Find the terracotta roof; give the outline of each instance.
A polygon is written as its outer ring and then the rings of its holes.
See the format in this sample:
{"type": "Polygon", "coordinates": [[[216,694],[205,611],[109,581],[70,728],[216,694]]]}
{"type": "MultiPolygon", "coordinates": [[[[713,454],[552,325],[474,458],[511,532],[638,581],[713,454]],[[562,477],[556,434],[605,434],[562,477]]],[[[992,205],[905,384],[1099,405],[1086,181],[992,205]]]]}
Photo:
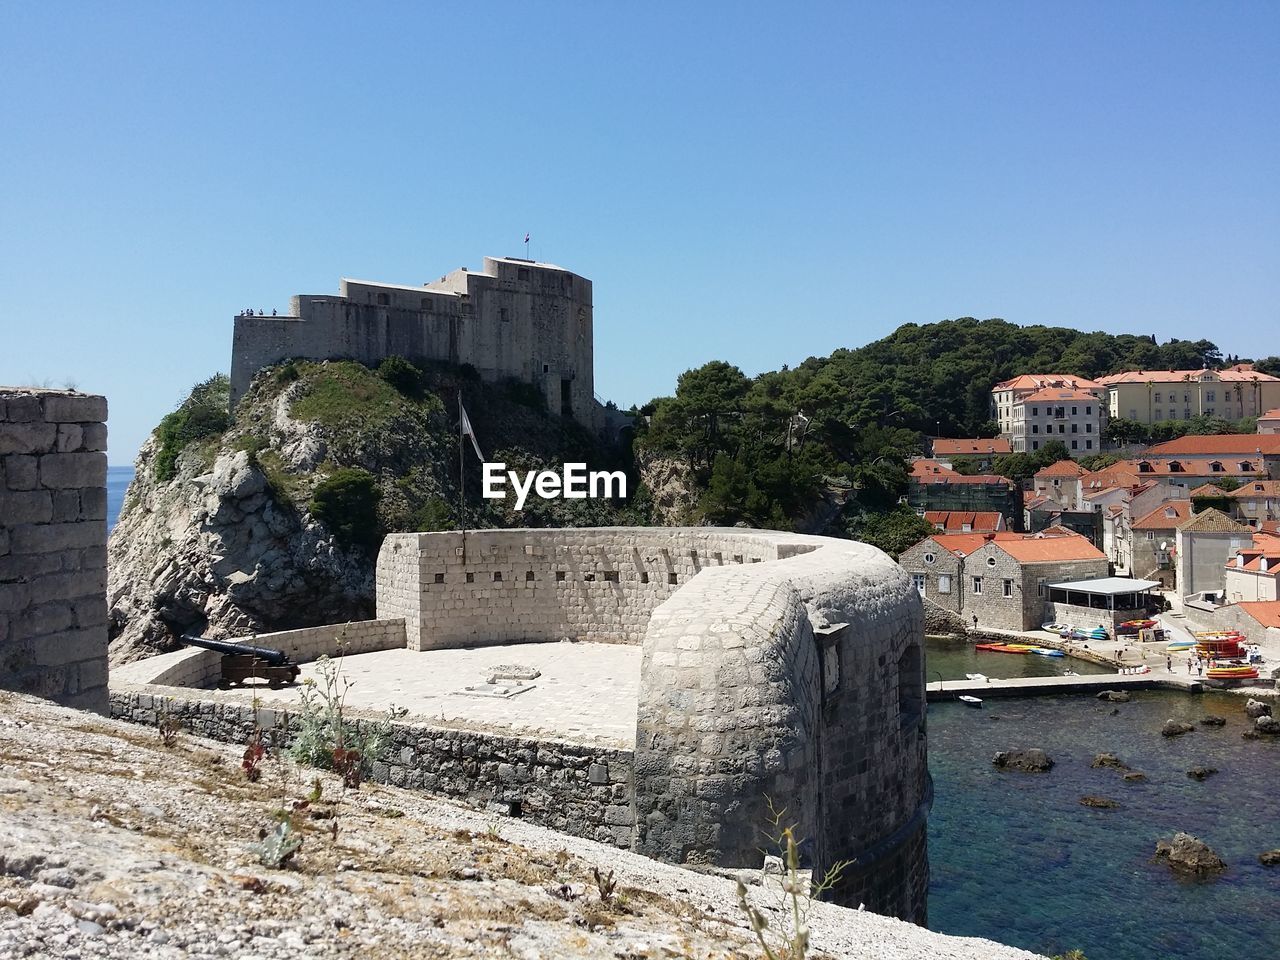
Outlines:
{"type": "Polygon", "coordinates": [[[1256,497],[1280,497],[1280,480],[1248,480],[1235,490],[1224,495],[1236,499],[1248,499],[1256,497]]]}
{"type": "Polygon", "coordinates": [[[920,479],[928,476],[941,474],[952,475],[956,472],[950,467],[936,460],[927,458],[919,458],[911,462],[910,474],[912,478],[920,479]]]}
{"type": "Polygon", "coordinates": [[[1197,382],[1204,374],[1212,374],[1219,380],[1228,382],[1277,381],[1278,378],[1266,374],[1250,371],[1201,369],[1203,370],[1175,370],[1131,371],[1100,377],[1098,382],[1104,385],[1124,383],[1145,383],[1149,382],[1159,384],[1177,382],[1197,382]]]}
{"type": "Polygon", "coordinates": [[[928,485],[1001,484],[1007,486],[1012,486],[1012,481],[1002,476],[994,475],[965,475],[955,472],[943,471],[935,473],[917,473],[914,469],[910,478],[919,483],[928,485]]]}
{"type": "Polygon", "coordinates": [[[1190,517],[1191,505],[1189,500],[1174,500],[1165,503],[1132,522],[1132,528],[1136,530],[1157,529],[1173,529],[1190,517]]]}
{"type": "Polygon", "coordinates": [[[931,511],[930,511],[926,511],[924,515],[925,520],[946,532],[970,532],[981,533],[999,531],[1003,526],[1003,516],[998,512],[931,511]],[[963,530],[968,525],[968,531],[963,530]]]}
{"type": "Polygon", "coordinates": [[[1077,560],[1105,560],[1106,556],[1084,537],[1077,534],[1040,538],[1028,538],[1015,541],[997,541],[995,545],[1021,563],[1051,562],[1077,560]]]}
{"type": "Polygon", "coordinates": [[[1122,461],[1097,471],[1083,474],[1080,479],[1082,490],[1097,490],[1115,486],[1136,485],[1140,482],[1137,467],[1129,462],[1122,461]]]}
{"type": "Polygon", "coordinates": [[[1048,466],[1036,472],[1035,477],[1077,477],[1083,475],[1088,472],[1073,460],[1062,460],[1048,466]]]}
{"type": "Polygon", "coordinates": [[[1008,454],[1012,452],[1010,441],[1003,438],[982,439],[984,438],[967,439],[935,438],[932,442],[932,451],[935,457],[946,455],[954,456],[959,455],[1008,454]]]}
{"type": "Polygon", "coordinates": [[[997,384],[992,390],[1012,389],[1017,390],[1036,390],[1052,387],[1072,388],[1085,390],[1097,389],[1101,386],[1098,382],[1082,377],[1064,374],[1024,374],[997,384]]]}
{"type": "Polygon", "coordinates": [[[1017,403],[1052,403],[1060,401],[1069,401],[1086,402],[1100,405],[1101,402],[1098,397],[1084,391],[1050,387],[1038,391],[1021,399],[1017,403]]]}
{"type": "MultiPolygon", "coordinates": [[[[1229,476],[1239,478],[1247,478],[1264,474],[1264,462],[1255,456],[1241,459],[1228,459],[1231,455],[1224,455],[1221,461],[1204,459],[1194,459],[1184,456],[1146,457],[1123,462],[1123,468],[1139,476],[1180,477],[1192,477],[1229,476]],[[1223,469],[1213,469],[1216,462],[1223,469]]],[[[1118,464],[1110,469],[1122,466],[1118,464]]]]}
{"type": "Polygon", "coordinates": [[[1264,412],[1260,415],[1259,419],[1280,419],[1280,408],[1275,408],[1264,412]]]}
{"type": "Polygon", "coordinates": [[[1148,457],[1165,457],[1182,455],[1255,457],[1259,455],[1280,455],[1280,434],[1226,434],[1222,435],[1188,435],[1152,446],[1145,452],[1148,457]]]}
{"type": "Polygon", "coordinates": [[[1280,577],[1280,537],[1265,533],[1254,533],[1251,546],[1237,550],[1237,556],[1229,558],[1225,565],[1229,568],[1280,577]],[[1267,569],[1263,571],[1262,562],[1264,558],[1267,562],[1267,569]]]}
{"type": "Polygon", "coordinates": [[[1265,532],[1280,536],[1280,521],[1260,521],[1259,525],[1259,529],[1261,532],[1265,532]]]}
{"type": "Polygon", "coordinates": [[[1006,542],[1032,540],[1040,541],[1050,539],[1066,538],[1085,539],[1075,532],[1061,529],[1053,529],[1034,534],[1006,531],[982,533],[938,533],[925,538],[917,544],[931,541],[940,549],[958,556],[966,556],[988,543],[995,542],[1002,544],[1006,542]]]}
{"type": "Polygon", "coordinates": [[[1228,494],[1223,489],[1212,483],[1207,482],[1193,489],[1189,493],[1190,496],[1224,496],[1228,494]]]}
{"type": "Polygon", "coordinates": [[[1178,525],[1178,529],[1184,532],[1198,532],[1202,533],[1219,532],[1230,532],[1251,533],[1251,528],[1238,523],[1220,511],[1214,508],[1210,508],[1194,515],[1178,525]]]}
{"type": "Polygon", "coordinates": [[[1236,604],[1240,609],[1264,627],[1280,628],[1280,600],[1274,601],[1242,601],[1236,604]]]}

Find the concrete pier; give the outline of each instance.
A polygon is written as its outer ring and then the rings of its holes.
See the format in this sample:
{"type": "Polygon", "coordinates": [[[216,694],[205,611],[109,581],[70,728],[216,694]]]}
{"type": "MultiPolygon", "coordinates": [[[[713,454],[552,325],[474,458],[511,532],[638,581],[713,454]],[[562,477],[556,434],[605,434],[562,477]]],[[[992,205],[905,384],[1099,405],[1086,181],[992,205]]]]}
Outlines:
{"type": "Polygon", "coordinates": [[[962,695],[972,695],[981,699],[1076,693],[1094,693],[1109,689],[1175,689],[1196,693],[1202,692],[1206,687],[1199,678],[1171,676],[1167,673],[1030,677],[1007,679],[990,678],[986,681],[961,680],[953,681],[934,681],[928,684],[926,694],[928,702],[953,700],[962,695]]]}

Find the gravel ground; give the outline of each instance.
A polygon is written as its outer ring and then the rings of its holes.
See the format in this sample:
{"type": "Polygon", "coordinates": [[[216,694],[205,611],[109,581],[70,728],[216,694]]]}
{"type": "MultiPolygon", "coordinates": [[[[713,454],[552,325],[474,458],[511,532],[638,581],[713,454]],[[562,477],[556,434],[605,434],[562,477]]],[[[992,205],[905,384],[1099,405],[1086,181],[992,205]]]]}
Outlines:
{"type": "MultiPolygon", "coordinates": [[[[677,958],[760,957],[729,878],[695,873],[516,820],[494,817],[439,799],[377,784],[346,792],[338,780],[275,758],[266,759],[259,782],[246,780],[237,748],[180,734],[172,747],[163,746],[156,731],[58,708],[20,696],[0,693],[0,957],[115,958],[230,958],[234,960],[349,957],[677,958]],[[284,870],[263,867],[251,845],[275,823],[274,811],[294,808],[314,792],[318,781],[320,797],[293,813],[304,843],[284,870]],[[612,871],[618,889],[608,900],[602,898],[591,870],[612,871]]],[[[899,921],[817,902],[809,911],[813,955],[901,960],[931,958],[1032,959],[1032,954],[983,940],[945,937],[899,921]]],[[[752,895],[777,927],[783,915],[767,908],[780,895],[776,880],[752,874],[752,895]]]]}

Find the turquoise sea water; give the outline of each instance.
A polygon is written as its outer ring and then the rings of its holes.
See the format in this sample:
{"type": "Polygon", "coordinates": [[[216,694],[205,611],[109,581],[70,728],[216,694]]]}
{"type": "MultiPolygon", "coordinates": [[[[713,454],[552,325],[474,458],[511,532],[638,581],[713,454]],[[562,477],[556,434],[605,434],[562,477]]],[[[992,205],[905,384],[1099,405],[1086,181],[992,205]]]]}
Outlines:
{"type": "Polygon", "coordinates": [[[109,533],[114,526],[120,512],[128,485],[134,474],[133,466],[109,466],[107,472],[107,528],[109,533]]]}
{"type": "Polygon", "coordinates": [[[982,936],[1047,954],[1080,948],[1090,960],[1222,960],[1274,956],[1280,946],[1280,869],[1260,866],[1257,854],[1280,846],[1280,808],[1276,800],[1280,740],[1245,741],[1244,699],[1229,695],[1136,692],[1130,704],[1110,704],[1082,695],[987,701],[980,711],[949,702],[929,705],[929,757],[937,794],[930,821],[930,928],[951,934],[982,936]],[[1205,884],[1181,881],[1152,859],[1156,841],[1182,829],[1206,840],[1230,866],[1221,878],[1205,884]],[[1044,748],[1057,763],[1046,775],[997,771],[990,763],[995,751],[1019,746],[1044,748]],[[1184,737],[1164,739],[1158,729],[1170,716],[1195,721],[1209,712],[1228,718],[1224,728],[1199,727],[1184,737]],[[1123,782],[1120,770],[1090,768],[1095,753],[1112,752],[1149,777],[1146,782],[1123,782]],[[1078,803],[1088,793],[1120,801],[1116,810],[1090,809],[1078,803]],[[1199,783],[1185,774],[1195,764],[1216,767],[1220,772],[1199,783]]]}

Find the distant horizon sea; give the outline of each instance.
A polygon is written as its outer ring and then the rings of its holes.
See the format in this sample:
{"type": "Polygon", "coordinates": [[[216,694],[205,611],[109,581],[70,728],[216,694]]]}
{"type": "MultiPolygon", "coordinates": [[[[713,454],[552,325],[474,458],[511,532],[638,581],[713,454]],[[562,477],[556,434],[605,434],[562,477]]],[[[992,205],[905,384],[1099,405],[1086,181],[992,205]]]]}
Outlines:
{"type": "Polygon", "coordinates": [[[130,465],[123,466],[108,466],[106,483],[107,497],[107,530],[109,535],[114,526],[121,510],[128,486],[134,475],[134,468],[130,465]]]}

